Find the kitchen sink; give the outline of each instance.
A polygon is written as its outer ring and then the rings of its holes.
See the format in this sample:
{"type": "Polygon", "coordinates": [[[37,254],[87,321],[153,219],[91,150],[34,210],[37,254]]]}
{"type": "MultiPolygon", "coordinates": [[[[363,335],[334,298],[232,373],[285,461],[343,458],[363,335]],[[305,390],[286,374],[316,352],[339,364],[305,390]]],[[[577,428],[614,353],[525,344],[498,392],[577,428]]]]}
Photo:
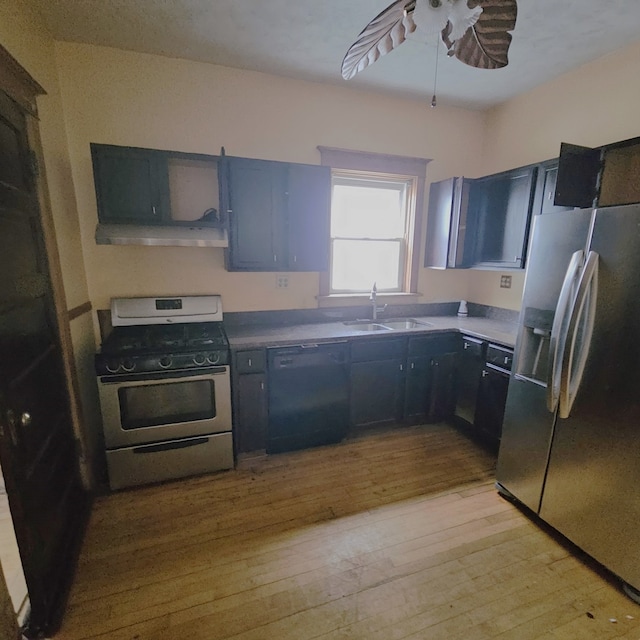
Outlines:
{"type": "Polygon", "coordinates": [[[391,319],[384,319],[380,321],[384,326],[393,329],[411,329],[416,328],[433,326],[430,322],[419,321],[412,318],[393,318],[391,319]]]}
{"type": "Polygon", "coordinates": [[[369,320],[356,320],[352,321],[347,321],[342,324],[349,326],[359,331],[381,331],[392,330],[392,328],[378,323],[375,323],[369,320]]]}
{"type": "Polygon", "coordinates": [[[361,320],[345,321],[344,324],[358,330],[363,331],[398,330],[403,330],[416,328],[433,326],[431,323],[410,318],[391,318],[389,319],[382,319],[376,322],[367,319],[361,320]]]}

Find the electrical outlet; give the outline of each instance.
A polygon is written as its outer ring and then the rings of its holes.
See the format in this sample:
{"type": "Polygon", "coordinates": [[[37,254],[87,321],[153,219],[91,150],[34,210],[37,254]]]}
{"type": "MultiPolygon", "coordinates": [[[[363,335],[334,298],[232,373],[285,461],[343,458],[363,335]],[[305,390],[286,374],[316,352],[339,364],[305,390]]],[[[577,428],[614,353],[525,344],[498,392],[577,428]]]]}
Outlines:
{"type": "Polygon", "coordinates": [[[512,280],[512,276],[510,275],[501,275],[500,284],[500,288],[504,288],[508,289],[511,288],[512,280]]]}
{"type": "Polygon", "coordinates": [[[278,274],[276,277],[276,288],[280,289],[287,288],[289,283],[288,275],[284,275],[278,274]]]}

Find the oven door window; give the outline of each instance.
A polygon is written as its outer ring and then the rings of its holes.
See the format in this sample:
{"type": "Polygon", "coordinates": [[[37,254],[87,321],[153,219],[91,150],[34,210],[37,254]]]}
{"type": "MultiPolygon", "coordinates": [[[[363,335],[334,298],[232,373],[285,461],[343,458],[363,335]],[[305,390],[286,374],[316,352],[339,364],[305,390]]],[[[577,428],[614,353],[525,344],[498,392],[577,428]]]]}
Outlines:
{"type": "Polygon", "coordinates": [[[134,386],[124,386],[118,390],[122,429],[126,430],[211,419],[216,416],[214,381],[210,380],[201,380],[193,381],[186,380],[175,382],[134,386]]]}

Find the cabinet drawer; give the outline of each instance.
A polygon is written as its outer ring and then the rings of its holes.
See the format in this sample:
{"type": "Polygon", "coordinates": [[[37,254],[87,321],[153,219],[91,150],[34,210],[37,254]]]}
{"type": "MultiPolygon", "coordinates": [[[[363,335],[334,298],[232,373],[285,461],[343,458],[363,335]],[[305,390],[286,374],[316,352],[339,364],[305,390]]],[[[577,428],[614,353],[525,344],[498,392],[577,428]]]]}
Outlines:
{"type": "Polygon", "coordinates": [[[462,351],[471,356],[483,357],[484,342],[479,339],[466,336],[463,336],[462,341],[462,351]]]}
{"type": "Polygon", "coordinates": [[[425,356],[441,354],[459,350],[460,341],[459,334],[444,334],[414,337],[409,338],[408,351],[408,356],[425,356]]]}
{"type": "Polygon", "coordinates": [[[352,362],[361,362],[402,358],[404,354],[405,341],[402,337],[397,339],[386,339],[362,341],[356,341],[351,344],[351,358],[352,362]]]}
{"type": "Polygon", "coordinates": [[[507,348],[491,344],[489,344],[487,350],[486,361],[502,369],[511,370],[513,358],[513,351],[507,348]]]}
{"type": "Polygon", "coordinates": [[[236,369],[237,373],[253,373],[264,372],[266,369],[266,352],[262,349],[257,349],[255,350],[251,350],[241,351],[236,354],[236,369]]]}

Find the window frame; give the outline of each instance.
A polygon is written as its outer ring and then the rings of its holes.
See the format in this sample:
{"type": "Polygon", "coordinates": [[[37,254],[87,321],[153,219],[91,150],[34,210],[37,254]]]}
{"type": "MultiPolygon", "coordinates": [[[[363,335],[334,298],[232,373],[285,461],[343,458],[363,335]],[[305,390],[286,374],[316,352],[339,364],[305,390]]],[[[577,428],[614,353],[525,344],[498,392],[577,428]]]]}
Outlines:
{"type": "MultiPolygon", "coordinates": [[[[424,202],[425,194],[426,168],[431,159],[342,149],[331,147],[318,146],[321,156],[321,164],[341,172],[350,170],[362,174],[374,174],[415,179],[413,215],[408,222],[412,227],[406,248],[407,253],[405,275],[401,292],[384,292],[384,295],[416,294],[420,264],[420,252],[425,206],[424,202]]],[[[355,297],[369,294],[358,293],[330,293],[330,269],[320,273],[320,297],[355,297]]]]}
{"type": "MultiPolygon", "coordinates": [[[[370,238],[370,240],[399,243],[398,277],[396,287],[391,289],[377,287],[380,293],[394,294],[410,292],[410,266],[411,252],[415,223],[416,195],[418,187],[418,180],[416,176],[342,169],[332,169],[332,202],[333,194],[334,180],[352,181],[356,187],[358,181],[374,183],[381,186],[384,182],[404,184],[406,189],[405,197],[404,228],[402,236],[395,238],[370,238]]],[[[332,275],[334,244],[334,240],[338,239],[353,240],[368,240],[366,236],[355,238],[335,238],[330,232],[330,263],[328,277],[329,295],[351,295],[368,294],[370,290],[337,289],[332,286],[332,275]]]]}

